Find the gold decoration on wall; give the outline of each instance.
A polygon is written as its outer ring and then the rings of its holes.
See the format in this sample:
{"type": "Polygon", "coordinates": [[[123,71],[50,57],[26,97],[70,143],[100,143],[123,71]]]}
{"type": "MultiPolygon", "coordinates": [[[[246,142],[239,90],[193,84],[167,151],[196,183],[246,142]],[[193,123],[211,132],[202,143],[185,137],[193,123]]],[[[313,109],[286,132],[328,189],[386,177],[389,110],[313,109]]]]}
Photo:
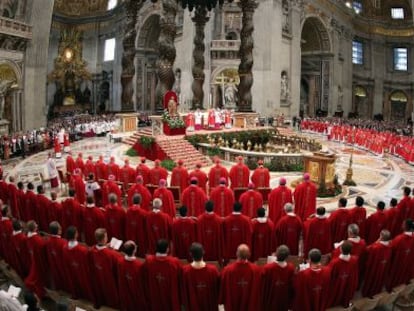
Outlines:
{"type": "Polygon", "coordinates": [[[54,11],[61,14],[69,16],[91,16],[104,13],[107,11],[108,4],[108,0],[73,0],[69,1],[65,0],[55,0],[54,11]]]}
{"type": "Polygon", "coordinates": [[[0,81],[17,81],[17,77],[15,72],[13,68],[10,65],[6,64],[0,64],[0,81]]]}

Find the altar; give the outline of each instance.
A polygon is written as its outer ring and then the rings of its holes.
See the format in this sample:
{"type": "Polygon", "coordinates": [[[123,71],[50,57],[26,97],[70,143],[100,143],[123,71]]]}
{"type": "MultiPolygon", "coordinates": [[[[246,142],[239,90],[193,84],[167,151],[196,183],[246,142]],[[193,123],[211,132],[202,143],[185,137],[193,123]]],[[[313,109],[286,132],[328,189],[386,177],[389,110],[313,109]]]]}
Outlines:
{"type": "Polygon", "coordinates": [[[335,178],[335,165],[336,157],[334,154],[320,151],[321,152],[314,152],[313,155],[304,155],[305,172],[309,172],[311,181],[319,185],[319,188],[326,189],[335,189],[335,184],[334,182],[335,178]]]}
{"type": "Polygon", "coordinates": [[[138,121],[139,113],[119,113],[121,114],[116,114],[116,116],[120,121],[120,131],[125,132],[132,132],[137,130],[137,123],[138,121]]]}
{"type": "Polygon", "coordinates": [[[235,112],[233,118],[234,122],[233,126],[240,128],[254,128],[256,127],[259,116],[259,114],[254,112],[249,113],[239,112],[235,112]]]}

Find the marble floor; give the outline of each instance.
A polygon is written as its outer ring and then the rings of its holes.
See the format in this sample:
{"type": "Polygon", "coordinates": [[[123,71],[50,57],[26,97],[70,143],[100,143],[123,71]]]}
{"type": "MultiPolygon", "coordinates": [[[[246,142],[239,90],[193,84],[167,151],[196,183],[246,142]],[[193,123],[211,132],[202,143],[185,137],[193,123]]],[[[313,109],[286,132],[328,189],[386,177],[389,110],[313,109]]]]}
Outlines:
{"type": "MultiPolygon", "coordinates": [[[[363,196],[367,203],[368,212],[374,211],[377,202],[383,200],[387,205],[392,197],[400,198],[402,194],[402,187],[406,185],[413,188],[414,174],[414,168],[402,160],[392,156],[379,157],[368,152],[335,142],[328,142],[324,136],[304,133],[303,135],[320,141],[324,147],[337,155],[336,169],[340,184],[345,179],[351,153],[353,153],[353,179],[358,185],[354,187],[344,187],[344,192],[340,195],[349,198],[348,206],[353,206],[354,198],[359,195],[363,196]]],[[[107,161],[111,155],[115,157],[118,164],[122,164],[127,157],[133,167],[138,163],[140,157],[129,157],[124,154],[129,148],[127,144],[110,142],[107,137],[96,137],[82,140],[71,144],[72,153],[75,158],[81,151],[85,160],[91,154],[95,160],[102,154],[107,161]]],[[[41,183],[41,174],[47,175],[45,165],[48,151],[45,151],[20,160],[13,160],[3,166],[7,175],[12,175],[25,182],[32,181],[37,185],[41,183]]],[[[301,173],[293,172],[285,173],[271,172],[271,187],[277,186],[280,177],[285,176],[289,183],[300,177],[301,173]]],[[[318,204],[326,207],[328,211],[335,209],[339,197],[318,199],[318,204]]],[[[64,168],[66,154],[60,159],[56,159],[57,166],[64,168]]],[[[223,164],[229,168],[233,164],[225,161],[223,164]]],[[[153,165],[152,161],[147,161],[149,166],[153,165]]],[[[210,167],[204,167],[204,171],[208,171],[210,167]]],[[[62,190],[62,198],[66,192],[62,190]]]]}

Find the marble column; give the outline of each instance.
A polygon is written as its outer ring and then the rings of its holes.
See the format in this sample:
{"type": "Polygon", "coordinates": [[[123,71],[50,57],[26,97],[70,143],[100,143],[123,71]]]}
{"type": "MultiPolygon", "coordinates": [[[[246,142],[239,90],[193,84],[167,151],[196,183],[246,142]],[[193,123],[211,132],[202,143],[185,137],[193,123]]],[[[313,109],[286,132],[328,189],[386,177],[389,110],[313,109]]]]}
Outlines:
{"type": "Polygon", "coordinates": [[[311,76],[309,80],[309,84],[308,103],[307,108],[304,112],[305,116],[307,115],[311,117],[314,117],[315,115],[315,101],[316,81],[316,76],[311,76]]]}

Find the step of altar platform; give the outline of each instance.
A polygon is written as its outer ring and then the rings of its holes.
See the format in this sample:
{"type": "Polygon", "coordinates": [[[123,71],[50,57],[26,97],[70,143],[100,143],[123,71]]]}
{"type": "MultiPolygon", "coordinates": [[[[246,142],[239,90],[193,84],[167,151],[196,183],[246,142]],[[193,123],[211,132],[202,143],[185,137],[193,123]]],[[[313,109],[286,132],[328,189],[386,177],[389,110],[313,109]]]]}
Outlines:
{"type": "Polygon", "coordinates": [[[277,127],[277,132],[278,130],[279,134],[287,136],[296,136],[299,134],[296,132],[289,126],[290,127],[277,127]]]}
{"type": "Polygon", "coordinates": [[[140,128],[138,131],[134,132],[131,136],[123,138],[122,142],[131,146],[132,146],[138,141],[141,136],[152,136],[152,128],[150,127],[143,127],[145,128],[140,128]]]}

